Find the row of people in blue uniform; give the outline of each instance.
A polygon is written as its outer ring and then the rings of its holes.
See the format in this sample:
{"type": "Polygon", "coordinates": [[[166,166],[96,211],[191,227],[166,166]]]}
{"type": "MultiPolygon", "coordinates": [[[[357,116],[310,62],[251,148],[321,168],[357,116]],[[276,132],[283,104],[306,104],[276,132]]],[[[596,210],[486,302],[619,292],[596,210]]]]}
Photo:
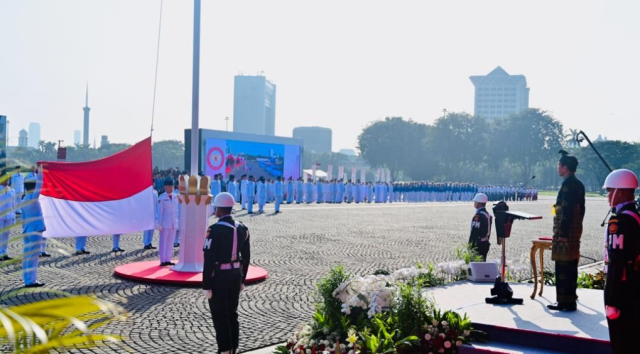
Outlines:
{"type": "Polygon", "coordinates": [[[472,183],[446,183],[426,182],[423,181],[419,182],[401,182],[393,183],[394,187],[396,201],[413,202],[446,202],[471,201],[474,196],[478,193],[486,194],[489,201],[497,201],[501,200],[510,201],[524,201],[522,200],[535,201],[538,197],[538,190],[534,188],[529,188],[509,186],[491,185],[479,185],[472,183]]]}
{"type": "Polygon", "coordinates": [[[271,202],[275,202],[276,213],[280,212],[280,206],[284,201],[288,204],[297,203],[340,203],[345,202],[350,203],[371,202],[381,203],[394,201],[393,185],[389,183],[362,183],[344,182],[340,180],[322,180],[314,182],[309,178],[306,182],[300,177],[296,182],[290,177],[286,182],[280,177],[274,180],[259,178],[257,182],[253,176],[243,175],[239,181],[235,181],[235,176],[231,175],[226,183],[218,175],[212,182],[211,191],[214,196],[223,191],[229,192],[240,202],[243,210],[247,209],[249,213],[253,213],[253,204],[257,202],[259,207],[259,212],[263,212],[264,204],[271,202]]]}

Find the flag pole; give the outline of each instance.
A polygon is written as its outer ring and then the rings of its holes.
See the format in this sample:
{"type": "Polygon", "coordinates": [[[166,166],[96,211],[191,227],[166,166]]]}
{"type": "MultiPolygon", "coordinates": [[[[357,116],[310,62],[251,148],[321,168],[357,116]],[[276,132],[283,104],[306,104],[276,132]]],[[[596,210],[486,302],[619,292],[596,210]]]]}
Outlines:
{"type": "Polygon", "coordinates": [[[190,157],[191,175],[198,175],[199,147],[199,78],[200,56],[200,29],[201,7],[201,0],[194,0],[194,25],[193,48],[193,70],[192,93],[192,118],[190,151],[191,151],[190,157]]]}

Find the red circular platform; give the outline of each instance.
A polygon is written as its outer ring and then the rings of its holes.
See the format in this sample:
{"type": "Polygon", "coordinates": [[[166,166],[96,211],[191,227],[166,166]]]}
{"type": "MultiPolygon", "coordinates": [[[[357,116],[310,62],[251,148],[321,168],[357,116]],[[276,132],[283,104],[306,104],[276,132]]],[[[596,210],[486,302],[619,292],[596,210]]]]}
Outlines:
{"type": "MultiPolygon", "coordinates": [[[[118,276],[124,278],[142,282],[181,285],[192,286],[196,286],[202,284],[202,273],[180,272],[174,271],[169,267],[161,267],[158,261],[148,261],[144,262],[138,262],[126,264],[116,267],[114,273],[118,276]]],[[[248,272],[245,283],[252,283],[263,280],[267,278],[268,273],[265,269],[258,267],[250,266],[248,272]]],[[[174,259],[173,263],[178,263],[174,259]]]]}

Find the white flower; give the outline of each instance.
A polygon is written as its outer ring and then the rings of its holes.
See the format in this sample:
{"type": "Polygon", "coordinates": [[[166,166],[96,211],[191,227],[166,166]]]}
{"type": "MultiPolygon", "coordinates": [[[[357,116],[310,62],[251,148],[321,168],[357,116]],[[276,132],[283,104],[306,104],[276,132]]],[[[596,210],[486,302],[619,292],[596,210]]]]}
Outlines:
{"type": "Polygon", "coordinates": [[[464,336],[467,337],[470,335],[470,331],[469,330],[465,330],[464,332],[464,336]]]}
{"type": "Polygon", "coordinates": [[[425,333],[425,340],[429,341],[430,339],[431,341],[431,336],[428,332],[426,335],[425,333]]]}
{"type": "Polygon", "coordinates": [[[311,350],[310,349],[306,349],[306,354],[311,354],[311,350]]]}
{"type": "Polygon", "coordinates": [[[432,325],[434,326],[438,326],[438,324],[439,324],[437,320],[433,319],[435,320],[432,320],[432,325]]]}
{"type": "Polygon", "coordinates": [[[447,326],[448,325],[447,321],[443,321],[441,322],[443,326],[447,326]]]}
{"type": "MultiPolygon", "coordinates": [[[[324,340],[322,343],[327,347],[331,344],[330,343],[328,340],[324,340]]],[[[324,333],[328,333],[328,329],[327,332],[324,333]]]]}
{"type": "Polygon", "coordinates": [[[445,334],[443,332],[442,334],[441,332],[440,337],[445,338],[445,334]]]}
{"type": "MultiPolygon", "coordinates": [[[[451,343],[449,341],[445,341],[444,343],[444,347],[447,349],[451,348],[451,343]]],[[[309,354],[308,352],[307,354],[309,354]]]]}
{"type": "Polygon", "coordinates": [[[326,334],[327,334],[331,331],[330,330],[328,327],[324,327],[323,329],[323,333],[326,334]]]}

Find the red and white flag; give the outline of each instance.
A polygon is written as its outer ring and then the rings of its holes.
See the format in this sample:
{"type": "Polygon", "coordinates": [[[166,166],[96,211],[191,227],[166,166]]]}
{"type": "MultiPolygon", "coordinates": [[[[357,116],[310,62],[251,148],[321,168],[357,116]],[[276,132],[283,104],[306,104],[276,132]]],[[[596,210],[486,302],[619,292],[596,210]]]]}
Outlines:
{"type": "Polygon", "coordinates": [[[42,235],[46,237],[69,237],[120,234],[154,229],[155,225],[152,165],[151,138],[147,138],[131,147],[118,153],[100,160],[76,163],[54,162],[41,162],[43,169],[43,184],[40,198],[46,230],[42,235]]]}

